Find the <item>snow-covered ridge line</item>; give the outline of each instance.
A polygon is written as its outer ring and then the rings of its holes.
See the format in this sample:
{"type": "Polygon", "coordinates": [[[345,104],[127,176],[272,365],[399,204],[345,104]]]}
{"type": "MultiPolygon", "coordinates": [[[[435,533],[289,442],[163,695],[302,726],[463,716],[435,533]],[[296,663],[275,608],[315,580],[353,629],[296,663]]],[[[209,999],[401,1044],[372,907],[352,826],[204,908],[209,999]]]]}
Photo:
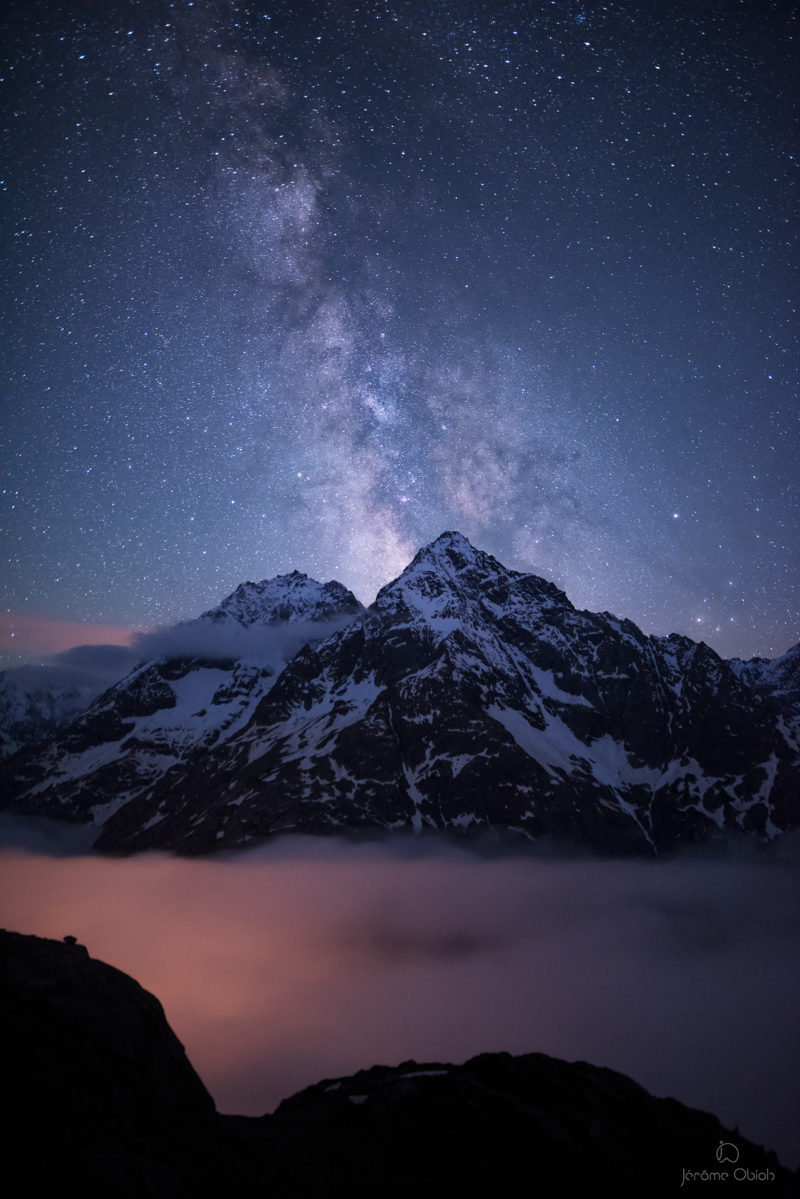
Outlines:
{"type": "Polygon", "coordinates": [[[282,831],[450,830],[466,837],[489,830],[532,842],[552,836],[609,852],[654,852],[728,832],[770,839],[798,823],[800,711],[795,650],[772,663],[727,664],[704,644],[680,636],[652,637],[615,615],[577,610],[554,584],[507,568],[454,532],[423,548],[367,611],[338,583],[320,584],[298,573],[242,586],[214,609],[172,631],[172,645],[129,675],[41,749],[14,758],[10,790],[18,808],[96,824],[98,849],[166,848],[193,853],[245,845],[282,831]]]}

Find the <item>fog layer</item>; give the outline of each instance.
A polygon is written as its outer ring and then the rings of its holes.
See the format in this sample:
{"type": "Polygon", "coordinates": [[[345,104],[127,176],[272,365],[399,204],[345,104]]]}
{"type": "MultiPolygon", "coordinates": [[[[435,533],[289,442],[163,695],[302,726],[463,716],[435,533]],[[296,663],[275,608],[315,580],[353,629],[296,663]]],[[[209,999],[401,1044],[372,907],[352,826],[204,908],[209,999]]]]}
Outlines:
{"type": "Polygon", "coordinates": [[[716,1113],[724,1123],[777,1151],[787,1166],[800,1164],[795,1098],[800,1091],[797,1013],[800,1009],[800,903],[796,864],[789,861],[675,859],[664,863],[480,857],[455,851],[424,855],[306,840],[291,841],[230,860],[188,861],[157,855],[122,860],[48,856],[10,848],[0,851],[0,923],[18,931],[53,937],[75,934],[94,956],[125,970],[158,996],[193,1063],[223,1111],[261,1114],[304,1085],[378,1063],[395,1064],[405,1059],[461,1061],[479,1051],[543,1052],[620,1069],[652,1091],[716,1113]]]}

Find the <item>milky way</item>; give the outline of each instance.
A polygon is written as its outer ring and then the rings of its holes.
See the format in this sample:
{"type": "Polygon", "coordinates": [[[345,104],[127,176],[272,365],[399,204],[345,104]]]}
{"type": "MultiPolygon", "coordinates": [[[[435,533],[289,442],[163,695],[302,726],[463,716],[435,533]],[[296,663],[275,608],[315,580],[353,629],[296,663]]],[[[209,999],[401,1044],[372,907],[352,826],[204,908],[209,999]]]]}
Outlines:
{"type": "Polygon", "coordinates": [[[796,5],[749,0],[637,3],[264,3],[148,0],[135,4],[15,0],[5,41],[7,138],[4,158],[6,410],[3,607],[13,614],[139,628],[198,614],[240,583],[294,569],[344,582],[368,603],[423,543],[454,527],[509,565],[554,579],[578,606],[616,611],[653,632],[683,631],[728,655],[778,654],[798,639],[796,267],[792,186],[797,165],[796,5]]]}

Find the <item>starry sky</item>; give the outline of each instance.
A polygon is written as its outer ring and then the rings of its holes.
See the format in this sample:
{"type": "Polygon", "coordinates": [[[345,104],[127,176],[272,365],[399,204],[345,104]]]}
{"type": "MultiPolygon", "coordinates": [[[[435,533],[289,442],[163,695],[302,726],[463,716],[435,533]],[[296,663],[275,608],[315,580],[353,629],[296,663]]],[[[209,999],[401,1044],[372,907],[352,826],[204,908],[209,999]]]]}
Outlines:
{"type": "Polygon", "coordinates": [[[4,37],[3,286],[3,624],[8,652],[125,639],[127,632],[197,615],[243,582],[298,569],[320,579],[338,578],[365,602],[443,529],[457,528],[509,566],[552,578],[578,606],[630,617],[648,633],[683,632],[729,656],[778,655],[799,639],[796,181],[798,8],[783,0],[638,1],[298,0],[10,0],[4,37]]]}

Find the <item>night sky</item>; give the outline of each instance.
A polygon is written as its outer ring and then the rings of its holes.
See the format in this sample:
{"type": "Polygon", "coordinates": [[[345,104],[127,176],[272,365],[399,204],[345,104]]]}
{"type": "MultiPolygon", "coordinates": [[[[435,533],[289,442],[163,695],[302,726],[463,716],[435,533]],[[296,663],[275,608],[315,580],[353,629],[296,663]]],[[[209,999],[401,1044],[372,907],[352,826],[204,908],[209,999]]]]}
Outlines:
{"type": "Polygon", "coordinates": [[[297,569],[348,584],[365,603],[443,529],[456,528],[507,565],[555,580],[577,606],[627,615],[649,633],[683,632],[729,656],[778,655],[800,638],[796,299],[797,5],[756,0],[405,2],[12,0],[5,46],[3,173],[4,295],[3,605],[5,626],[35,651],[38,629],[84,630],[71,643],[195,616],[243,582],[297,569]]]}

